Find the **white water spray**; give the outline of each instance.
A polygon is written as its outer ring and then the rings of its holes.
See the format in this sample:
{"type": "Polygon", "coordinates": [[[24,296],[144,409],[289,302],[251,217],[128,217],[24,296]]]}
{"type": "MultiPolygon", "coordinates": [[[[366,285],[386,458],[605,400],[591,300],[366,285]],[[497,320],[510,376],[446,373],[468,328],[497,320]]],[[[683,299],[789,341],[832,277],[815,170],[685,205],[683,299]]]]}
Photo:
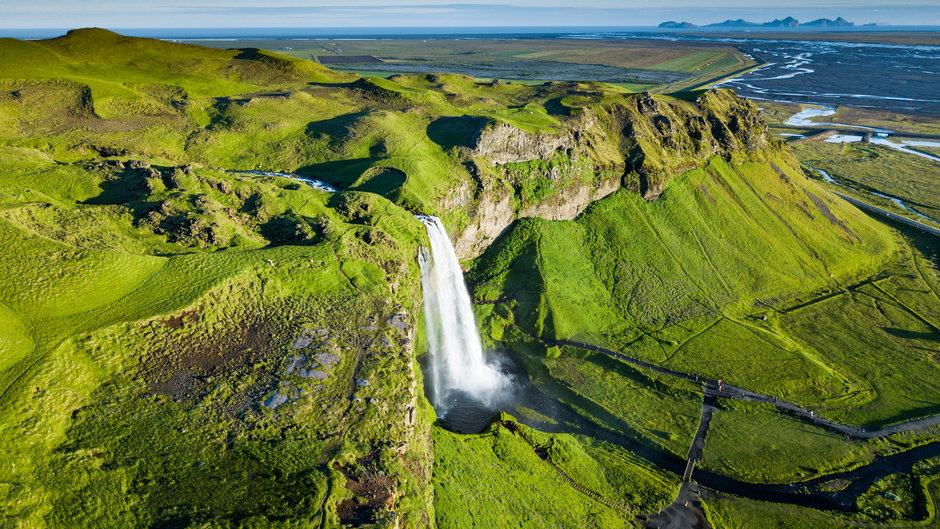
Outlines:
{"type": "Polygon", "coordinates": [[[443,225],[437,217],[417,216],[426,225],[431,247],[429,252],[423,247],[419,254],[419,263],[421,268],[426,330],[429,346],[429,365],[432,401],[439,416],[445,415],[457,392],[461,392],[484,404],[492,402],[508,380],[494,367],[485,360],[470,300],[456,254],[443,225]]]}

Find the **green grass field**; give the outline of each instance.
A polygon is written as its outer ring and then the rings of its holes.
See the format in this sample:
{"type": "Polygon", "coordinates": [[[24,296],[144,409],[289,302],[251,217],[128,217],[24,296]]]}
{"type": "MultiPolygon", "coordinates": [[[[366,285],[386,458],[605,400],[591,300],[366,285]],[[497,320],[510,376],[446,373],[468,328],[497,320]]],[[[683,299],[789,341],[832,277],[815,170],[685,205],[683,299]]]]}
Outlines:
{"type": "Polygon", "coordinates": [[[930,221],[902,209],[889,200],[870,194],[874,192],[889,195],[900,199],[917,211],[933,219],[940,219],[940,187],[935,176],[937,162],[876,144],[834,144],[822,142],[811,142],[795,146],[795,152],[799,158],[817,168],[825,170],[837,181],[861,191],[858,195],[878,206],[922,223],[930,221]]]}
{"type": "MultiPolygon", "coordinates": [[[[458,70],[483,64],[500,66],[521,73],[516,78],[508,74],[507,79],[527,79],[527,71],[540,65],[547,67],[553,63],[608,66],[619,68],[681,72],[691,74],[683,86],[699,85],[753,64],[736,49],[723,45],[715,45],[703,50],[701,46],[687,46],[680,43],[665,43],[658,41],[591,40],[589,46],[582,41],[558,39],[438,39],[434,40],[388,39],[375,41],[334,39],[327,41],[291,41],[287,47],[283,41],[245,40],[240,45],[260,48],[300,58],[327,62],[349,56],[371,56],[379,59],[394,70],[394,65],[450,65],[458,70]]],[[[368,64],[346,66],[339,62],[335,67],[362,75],[389,76],[389,72],[369,70],[368,64]]],[[[663,83],[621,84],[624,88],[635,91],[663,89],[663,83]]],[[[231,47],[231,42],[199,41],[205,45],[226,48],[231,47]]]]}
{"type": "Polygon", "coordinates": [[[678,487],[678,480],[615,448],[587,438],[567,435],[548,436],[520,425],[528,440],[502,426],[496,426],[478,436],[457,435],[436,427],[432,432],[435,443],[435,513],[437,526],[442,528],[546,526],[557,527],[601,527],[608,528],[637,527],[632,515],[655,511],[670,503],[678,487]],[[529,440],[539,444],[551,443],[547,453],[553,464],[578,485],[597,494],[610,504],[601,503],[574,487],[554,468],[536,454],[529,440]]]}
{"type": "Polygon", "coordinates": [[[628,429],[632,437],[643,441],[681,459],[685,456],[697,426],[700,409],[700,396],[696,385],[674,380],[668,377],[638,370],[596,353],[579,358],[583,353],[565,346],[560,357],[541,360],[548,377],[544,382],[562,383],[570,392],[558,393],[560,400],[573,406],[604,424],[608,412],[621,422],[615,430],[628,429]]]}
{"type": "MultiPolygon", "coordinates": [[[[378,298],[416,310],[416,266],[410,257],[424,231],[412,216],[388,202],[350,193],[344,203],[348,215],[366,203],[371,211],[353,223],[327,203],[329,195],[284,179],[235,176],[215,171],[186,173],[164,168],[148,181],[141,170],[106,170],[83,164],[60,164],[36,150],[6,147],[0,193],[0,229],[7,252],[0,262],[2,353],[0,449],[9,465],[2,466],[3,500],[5,520],[47,527],[124,527],[171,523],[235,523],[247,509],[258,520],[321,520],[347,496],[328,485],[335,476],[317,469],[324,459],[362,457],[382,438],[404,437],[403,424],[388,417],[392,410],[408,405],[408,354],[377,362],[362,359],[341,307],[367,307],[378,298]],[[312,324],[343,331],[336,338],[341,361],[329,383],[314,387],[302,379],[293,382],[300,392],[288,415],[267,413],[258,405],[278,387],[285,349],[301,327],[312,324]],[[358,394],[385,404],[344,413],[322,414],[322,407],[348,399],[348,378],[381,376],[385,387],[358,394]],[[285,240],[267,227],[289,215],[329,229],[320,233],[321,241],[285,240]],[[395,283],[410,285],[396,295],[384,268],[397,270],[395,283]],[[343,431],[354,432],[343,447],[328,439],[343,431]],[[179,231],[167,233],[166,218],[180,221],[179,231]],[[253,216],[235,214],[251,201],[253,216]],[[302,433],[285,433],[300,422],[306,425],[302,433]],[[207,478],[215,483],[211,494],[204,488],[207,478]]],[[[401,490],[413,487],[395,454],[382,467],[401,490]]],[[[418,493],[412,506],[402,505],[406,518],[424,510],[418,493]]]]}
{"type": "Polygon", "coordinates": [[[702,468],[734,476],[744,481],[757,483],[766,482],[791,483],[850,469],[871,462],[874,452],[863,443],[847,441],[842,436],[783,415],[769,405],[740,402],[722,399],[711,423],[702,468]]]}

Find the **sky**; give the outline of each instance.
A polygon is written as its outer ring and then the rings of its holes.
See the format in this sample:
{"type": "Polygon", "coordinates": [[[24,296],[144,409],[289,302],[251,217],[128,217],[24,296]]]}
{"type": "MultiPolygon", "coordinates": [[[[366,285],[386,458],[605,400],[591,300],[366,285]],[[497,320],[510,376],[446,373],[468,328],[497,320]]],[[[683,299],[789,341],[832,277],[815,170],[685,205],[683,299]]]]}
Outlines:
{"type": "Polygon", "coordinates": [[[603,26],[653,26],[665,20],[687,21],[701,25],[731,18],[743,18],[758,22],[793,16],[803,21],[841,16],[858,24],[873,22],[896,25],[940,25],[940,0],[788,0],[784,3],[761,0],[473,0],[467,3],[419,0],[140,0],[0,0],[0,29],[97,27],[114,28],[227,28],[238,27],[299,28],[386,27],[603,26]]]}

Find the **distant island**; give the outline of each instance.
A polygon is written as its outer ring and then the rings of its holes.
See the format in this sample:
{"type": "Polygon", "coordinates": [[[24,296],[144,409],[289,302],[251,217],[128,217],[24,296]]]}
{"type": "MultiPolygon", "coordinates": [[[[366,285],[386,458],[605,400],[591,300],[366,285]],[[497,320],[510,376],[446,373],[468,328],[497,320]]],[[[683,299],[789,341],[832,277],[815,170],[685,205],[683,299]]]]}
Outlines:
{"type": "MultiPolygon", "coordinates": [[[[846,20],[841,16],[834,20],[826,18],[821,18],[805,23],[801,23],[793,17],[787,17],[783,19],[776,19],[772,21],[761,23],[752,22],[742,19],[729,19],[719,23],[714,23],[703,26],[704,27],[737,28],[754,28],[758,27],[771,28],[787,28],[806,27],[815,28],[838,27],[853,27],[855,24],[846,20]]],[[[667,21],[659,24],[658,28],[671,29],[687,29],[700,27],[689,22],[667,21]]]]}
{"type": "Polygon", "coordinates": [[[687,22],[667,21],[659,24],[659,28],[679,29],[683,29],[694,28],[698,27],[697,25],[687,22]]]}
{"type": "Polygon", "coordinates": [[[841,17],[836,18],[838,19],[833,20],[825,18],[818,19],[807,23],[801,24],[801,26],[814,27],[851,27],[855,25],[854,23],[848,21],[841,17]]]}

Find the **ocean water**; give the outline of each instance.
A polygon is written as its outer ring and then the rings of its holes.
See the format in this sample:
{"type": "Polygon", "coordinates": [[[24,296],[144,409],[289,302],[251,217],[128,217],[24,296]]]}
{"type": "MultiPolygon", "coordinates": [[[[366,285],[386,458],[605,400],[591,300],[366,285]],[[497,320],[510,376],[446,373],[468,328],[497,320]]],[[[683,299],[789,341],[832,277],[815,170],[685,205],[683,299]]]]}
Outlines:
{"type": "Polygon", "coordinates": [[[755,99],[775,100],[835,106],[844,105],[940,117],[940,46],[760,38],[712,37],[693,34],[654,34],[630,32],[579,32],[564,37],[582,39],[649,39],[682,42],[711,42],[731,45],[764,63],[762,67],[725,82],[721,86],[733,89],[740,94],[755,99]]]}

